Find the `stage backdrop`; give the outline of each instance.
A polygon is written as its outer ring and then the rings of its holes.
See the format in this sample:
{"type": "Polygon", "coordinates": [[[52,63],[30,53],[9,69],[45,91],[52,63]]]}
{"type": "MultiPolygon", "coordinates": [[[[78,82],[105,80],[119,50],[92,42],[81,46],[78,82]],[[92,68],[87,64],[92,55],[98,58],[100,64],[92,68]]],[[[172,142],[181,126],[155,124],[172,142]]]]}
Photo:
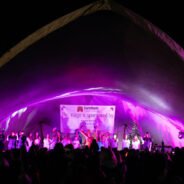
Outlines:
{"type": "Polygon", "coordinates": [[[89,129],[93,131],[95,126],[96,127],[101,131],[103,131],[113,133],[114,126],[115,112],[115,106],[111,106],[83,105],[60,105],[60,124],[61,132],[68,133],[73,133],[75,130],[80,128],[89,129]]]}

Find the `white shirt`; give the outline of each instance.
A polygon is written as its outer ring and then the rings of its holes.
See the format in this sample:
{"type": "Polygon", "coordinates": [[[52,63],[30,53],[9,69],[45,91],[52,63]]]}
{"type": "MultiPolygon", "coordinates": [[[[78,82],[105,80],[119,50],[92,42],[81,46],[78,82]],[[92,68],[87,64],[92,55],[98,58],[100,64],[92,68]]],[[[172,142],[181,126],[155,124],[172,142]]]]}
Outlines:
{"type": "Polygon", "coordinates": [[[138,149],[140,148],[140,141],[138,140],[134,141],[132,141],[132,148],[137,150],[138,149]]]}
{"type": "Polygon", "coordinates": [[[125,139],[124,141],[123,139],[122,145],[123,143],[122,147],[125,148],[129,148],[130,146],[130,140],[129,139],[125,139]]]}
{"type": "Polygon", "coordinates": [[[44,138],[43,143],[43,147],[48,149],[49,151],[50,147],[51,140],[47,138],[44,138]]]}

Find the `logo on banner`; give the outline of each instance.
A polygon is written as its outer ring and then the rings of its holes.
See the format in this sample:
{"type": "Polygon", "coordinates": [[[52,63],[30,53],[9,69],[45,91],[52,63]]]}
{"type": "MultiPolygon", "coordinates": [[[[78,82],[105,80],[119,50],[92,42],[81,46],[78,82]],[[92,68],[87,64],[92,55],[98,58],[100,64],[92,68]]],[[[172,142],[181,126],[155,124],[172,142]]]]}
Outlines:
{"type": "Polygon", "coordinates": [[[78,106],[77,108],[77,112],[83,112],[83,107],[82,106],[78,106]]]}

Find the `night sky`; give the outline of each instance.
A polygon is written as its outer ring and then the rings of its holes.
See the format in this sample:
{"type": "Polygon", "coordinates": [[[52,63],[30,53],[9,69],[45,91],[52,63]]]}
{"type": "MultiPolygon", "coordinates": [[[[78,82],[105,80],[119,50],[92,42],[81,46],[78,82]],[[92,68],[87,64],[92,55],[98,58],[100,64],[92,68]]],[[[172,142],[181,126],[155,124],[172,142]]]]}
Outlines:
{"type": "MultiPolygon", "coordinates": [[[[27,36],[41,27],[53,20],[75,9],[94,1],[94,0],[63,0],[56,2],[48,2],[44,1],[44,4],[39,4],[35,1],[27,1],[19,3],[12,3],[1,4],[0,19],[1,24],[0,33],[0,55],[1,55],[10,48],[27,36]]],[[[182,20],[184,16],[182,1],[167,1],[167,3],[160,3],[160,1],[152,0],[147,1],[145,0],[134,1],[132,0],[115,0],[118,2],[132,10],[145,18],[150,21],[161,29],[174,39],[180,46],[184,47],[184,35],[183,37],[184,28],[182,24],[182,20]]]]}

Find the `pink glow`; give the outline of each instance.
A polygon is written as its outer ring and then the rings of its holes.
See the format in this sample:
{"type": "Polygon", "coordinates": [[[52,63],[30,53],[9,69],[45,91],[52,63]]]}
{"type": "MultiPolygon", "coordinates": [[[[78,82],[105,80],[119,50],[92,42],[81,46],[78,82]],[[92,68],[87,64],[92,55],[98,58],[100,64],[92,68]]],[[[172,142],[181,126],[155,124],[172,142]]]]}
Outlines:
{"type": "MultiPolygon", "coordinates": [[[[156,126],[156,128],[162,137],[162,139],[166,144],[171,145],[174,147],[180,147],[184,146],[184,141],[180,139],[178,139],[178,133],[180,130],[174,125],[179,123],[180,122],[171,119],[160,114],[156,113],[149,112],[150,115],[154,121],[156,126]]],[[[181,128],[184,129],[184,128],[183,124],[181,128]]],[[[181,124],[180,125],[181,127],[181,124]]]]}
{"type": "Polygon", "coordinates": [[[138,121],[139,123],[139,119],[144,116],[146,111],[144,110],[146,109],[144,109],[139,106],[133,104],[129,102],[122,100],[124,101],[122,101],[125,112],[129,114],[133,121],[137,123],[138,121]]]}

